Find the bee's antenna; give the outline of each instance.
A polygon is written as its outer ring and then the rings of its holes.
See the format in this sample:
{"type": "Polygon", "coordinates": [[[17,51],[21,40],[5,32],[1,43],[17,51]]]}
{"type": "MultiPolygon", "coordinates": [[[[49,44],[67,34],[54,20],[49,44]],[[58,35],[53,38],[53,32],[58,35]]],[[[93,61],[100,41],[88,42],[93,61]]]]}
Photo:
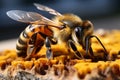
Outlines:
{"type": "MultiPolygon", "coordinates": [[[[94,37],[96,38],[103,48],[104,50],[104,56],[107,60],[108,59],[107,56],[108,58],[108,53],[106,49],[98,37],[94,35],[93,35],[86,37],[86,53],[88,53],[88,51],[91,47],[89,42],[91,42],[89,40],[94,37]]],[[[94,54],[92,53],[91,53],[89,54],[94,54]]]]}
{"type": "Polygon", "coordinates": [[[86,53],[87,55],[89,50],[91,56],[94,57],[93,51],[90,45],[91,45],[91,44],[90,40],[91,36],[87,36],[85,40],[86,43],[85,44],[86,53]]]}

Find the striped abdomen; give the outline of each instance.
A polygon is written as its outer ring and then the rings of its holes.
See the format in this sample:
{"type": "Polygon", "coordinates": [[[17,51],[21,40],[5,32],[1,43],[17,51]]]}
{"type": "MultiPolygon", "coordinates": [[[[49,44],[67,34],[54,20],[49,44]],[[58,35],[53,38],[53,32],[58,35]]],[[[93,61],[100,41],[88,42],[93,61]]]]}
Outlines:
{"type": "Polygon", "coordinates": [[[32,37],[33,37],[35,38],[34,39],[35,43],[32,43],[33,46],[37,46],[38,43],[38,45],[42,43],[43,44],[46,37],[47,36],[51,36],[52,34],[51,30],[47,29],[49,28],[44,26],[46,25],[29,25],[20,35],[18,40],[17,41],[16,47],[17,53],[18,56],[22,57],[26,57],[27,55],[27,51],[29,43],[32,37]],[[34,37],[34,34],[38,33],[39,34],[39,38],[36,34],[35,37],[34,37]]]}

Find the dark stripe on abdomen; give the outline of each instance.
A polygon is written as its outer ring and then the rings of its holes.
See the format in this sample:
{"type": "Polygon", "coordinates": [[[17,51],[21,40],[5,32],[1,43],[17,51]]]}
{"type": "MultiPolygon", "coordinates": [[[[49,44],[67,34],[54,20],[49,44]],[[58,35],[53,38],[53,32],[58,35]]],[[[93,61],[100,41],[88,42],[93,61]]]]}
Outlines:
{"type": "Polygon", "coordinates": [[[26,58],[25,57],[27,56],[26,51],[19,51],[18,53],[17,51],[17,56],[20,57],[26,58]]]}
{"type": "Polygon", "coordinates": [[[21,33],[16,45],[17,55],[20,57],[26,57],[27,53],[27,41],[29,37],[26,32],[25,30],[21,33]]]}
{"type": "Polygon", "coordinates": [[[20,38],[19,37],[18,42],[19,44],[26,45],[26,42],[24,41],[20,38]]]}

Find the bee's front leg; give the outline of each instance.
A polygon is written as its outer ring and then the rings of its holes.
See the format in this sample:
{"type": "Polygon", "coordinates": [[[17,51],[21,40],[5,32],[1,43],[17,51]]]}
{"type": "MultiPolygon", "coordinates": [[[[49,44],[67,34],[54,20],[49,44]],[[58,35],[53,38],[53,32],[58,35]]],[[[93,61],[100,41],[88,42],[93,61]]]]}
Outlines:
{"type": "Polygon", "coordinates": [[[70,48],[75,52],[75,56],[81,59],[84,59],[84,56],[78,51],[76,46],[74,42],[71,40],[69,40],[68,43],[70,48]]]}

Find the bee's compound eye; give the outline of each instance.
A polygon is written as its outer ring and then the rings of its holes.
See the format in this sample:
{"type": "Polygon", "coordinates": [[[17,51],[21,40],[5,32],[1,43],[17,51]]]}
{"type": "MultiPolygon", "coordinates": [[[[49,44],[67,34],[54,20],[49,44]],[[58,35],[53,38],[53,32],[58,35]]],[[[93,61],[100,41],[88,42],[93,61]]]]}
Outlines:
{"type": "Polygon", "coordinates": [[[75,34],[77,38],[81,38],[83,35],[83,29],[80,27],[76,27],[74,31],[75,31],[75,34]]]}

